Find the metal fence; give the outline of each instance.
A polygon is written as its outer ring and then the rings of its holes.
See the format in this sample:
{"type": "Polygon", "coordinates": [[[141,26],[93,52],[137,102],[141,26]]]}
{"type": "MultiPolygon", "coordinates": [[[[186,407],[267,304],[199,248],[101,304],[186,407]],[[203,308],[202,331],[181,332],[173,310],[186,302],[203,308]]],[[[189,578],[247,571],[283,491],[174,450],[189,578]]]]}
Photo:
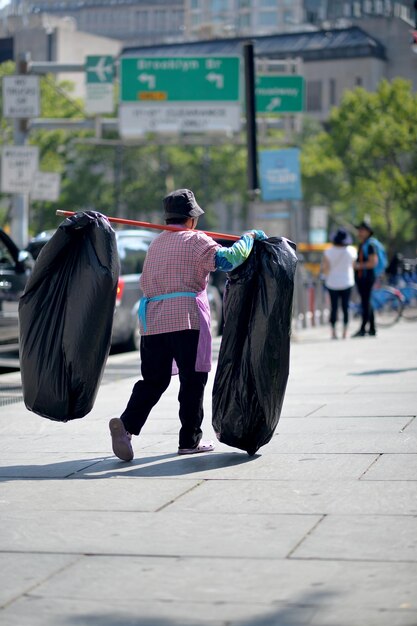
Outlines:
{"type": "Polygon", "coordinates": [[[300,263],[297,269],[295,279],[293,318],[294,329],[308,328],[329,323],[330,309],[329,296],[320,277],[316,277],[307,272],[300,263]]]}

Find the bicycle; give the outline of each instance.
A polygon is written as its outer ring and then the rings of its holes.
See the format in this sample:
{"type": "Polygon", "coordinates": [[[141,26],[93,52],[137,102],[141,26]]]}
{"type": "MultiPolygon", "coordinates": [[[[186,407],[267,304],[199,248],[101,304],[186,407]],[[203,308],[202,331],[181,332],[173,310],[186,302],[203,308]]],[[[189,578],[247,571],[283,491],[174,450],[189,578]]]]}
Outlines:
{"type": "Polygon", "coordinates": [[[399,273],[390,279],[390,285],[399,290],[402,294],[404,307],[403,306],[402,317],[408,321],[413,321],[417,320],[417,281],[416,260],[412,259],[402,259],[402,266],[399,273]]]}
{"type": "Polygon", "coordinates": [[[417,320],[417,284],[409,282],[395,287],[399,290],[403,297],[403,304],[402,317],[407,321],[413,321],[417,320]]]}
{"type": "MultiPolygon", "coordinates": [[[[381,286],[378,285],[372,289],[371,296],[371,302],[377,327],[389,327],[397,323],[403,314],[405,298],[399,289],[385,285],[381,286]]],[[[350,306],[355,317],[361,315],[361,306],[360,302],[351,301],[350,306]]]]}

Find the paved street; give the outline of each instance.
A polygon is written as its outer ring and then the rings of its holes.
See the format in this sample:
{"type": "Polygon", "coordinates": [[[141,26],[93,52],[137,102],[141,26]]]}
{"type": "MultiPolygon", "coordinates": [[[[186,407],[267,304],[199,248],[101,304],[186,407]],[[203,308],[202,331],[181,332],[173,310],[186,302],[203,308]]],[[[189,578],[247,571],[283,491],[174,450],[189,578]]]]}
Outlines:
{"type": "MultiPolygon", "coordinates": [[[[0,625],[13,626],[417,626],[417,324],[402,322],[372,338],[330,341],[327,327],[298,331],[293,339],[290,378],[282,415],[274,439],[253,458],[219,443],[215,453],[190,457],[176,456],[178,426],[176,378],[150,418],[140,438],[134,440],[136,458],[131,464],[120,462],[112,456],[107,421],[123,409],[134,381],[131,358],[113,357],[91,415],[67,424],[55,423],[28,412],[18,397],[0,408],[0,508],[0,625]]],[[[205,435],[212,437],[210,388],[206,395],[205,435]]],[[[17,391],[18,374],[8,374],[0,382],[17,391]]]]}

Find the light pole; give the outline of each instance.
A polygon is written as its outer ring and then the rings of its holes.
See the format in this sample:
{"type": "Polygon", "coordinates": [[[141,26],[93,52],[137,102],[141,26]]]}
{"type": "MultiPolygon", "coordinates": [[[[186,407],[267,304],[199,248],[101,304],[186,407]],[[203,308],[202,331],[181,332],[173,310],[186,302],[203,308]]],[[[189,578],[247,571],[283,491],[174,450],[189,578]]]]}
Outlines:
{"type": "MultiPolygon", "coordinates": [[[[12,200],[11,223],[11,235],[16,244],[21,248],[26,246],[28,237],[29,221],[29,193],[15,193],[12,200]]],[[[14,119],[14,146],[22,146],[26,145],[28,136],[28,119],[14,119]]],[[[28,65],[30,61],[30,56],[27,52],[20,56],[17,65],[17,73],[20,75],[26,75],[28,72],[28,65]]]]}

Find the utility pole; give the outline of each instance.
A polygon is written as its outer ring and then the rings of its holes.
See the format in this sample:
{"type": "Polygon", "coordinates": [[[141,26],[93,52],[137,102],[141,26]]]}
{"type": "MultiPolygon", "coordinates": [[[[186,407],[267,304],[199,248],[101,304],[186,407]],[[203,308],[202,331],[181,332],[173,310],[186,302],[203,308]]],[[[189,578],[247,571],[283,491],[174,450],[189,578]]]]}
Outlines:
{"type": "Polygon", "coordinates": [[[244,43],[243,48],[245,80],[245,96],[246,118],[247,156],[247,164],[248,190],[250,195],[250,199],[254,200],[259,191],[257,164],[257,148],[255,90],[255,74],[254,51],[254,43],[249,41],[244,43]]]}
{"type": "MultiPolygon", "coordinates": [[[[29,197],[28,193],[14,193],[12,200],[11,225],[11,236],[18,246],[22,248],[27,244],[29,221],[29,197]]],[[[14,146],[22,146],[26,145],[28,136],[28,119],[14,119],[14,146]]],[[[20,75],[26,75],[28,72],[28,67],[30,60],[30,56],[27,52],[20,55],[17,64],[17,73],[20,75]]]]}

